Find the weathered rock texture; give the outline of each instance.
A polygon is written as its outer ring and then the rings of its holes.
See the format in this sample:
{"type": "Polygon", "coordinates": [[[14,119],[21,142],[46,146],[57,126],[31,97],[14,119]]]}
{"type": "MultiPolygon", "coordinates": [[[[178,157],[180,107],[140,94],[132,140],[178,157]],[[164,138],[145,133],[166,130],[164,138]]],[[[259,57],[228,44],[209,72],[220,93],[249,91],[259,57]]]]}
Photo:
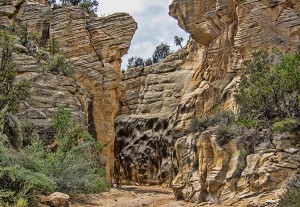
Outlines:
{"type": "Polygon", "coordinates": [[[177,52],[161,63],[142,69],[132,68],[123,75],[121,87],[124,92],[124,96],[121,100],[121,110],[116,122],[117,137],[115,150],[117,163],[116,167],[120,169],[120,177],[125,182],[167,183],[171,181],[176,197],[195,202],[202,202],[221,203],[229,206],[268,205],[276,200],[286,180],[294,174],[299,168],[299,148],[297,144],[297,135],[275,135],[268,132],[269,126],[262,127],[260,132],[254,135],[248,131],[243,131],[231,142],[222,147],[215,142],[215,129],[211,128],[201,134],[191,133],[189,128],[193,119],[208,116],[220,109],[238,111],[232,94],[236,88],[244,61],[250,59],[252,52],[261,49],[271,50],[274,46],[284,51],[296,50],[300,44],[300,6],[299,1],[266,1],[250,0],[244,1],[222,0],[174,0],[170,8],[170,15],[178,19],[179,26],[191,34],[192,40],[184,49],[177,52]],[[260,143],[252,143],[250,137],[261,137],[260,143]],[[295,138],[288,140],[286,136],[295,138]]]}
{"type": "Polygon", "coordinates": [[[12,1],[8,0],[5,4],[0,6],[1,25],[7,27],[12,27],[20,23],[27,26],[29,32],[34,32],[37,40],[40,44],[45,44],[49,38],[55,38],[59,40],[60,46],[60,51],[69,61],[75,69],[74,79],[54,74],[43,73],[40,64],[33,57],[21,52],[15,55],[15,61],[19,72],[18,78],[25,78],[31,82],[33,86],[30,91],[31,97],[25,102],[21,104],[19,111],[19,117],[32,123],[34,127],[40,129],[38,133],[51,139],[51,120],[59,106],[64,106],[70,109],[75,118],[83,125],[88,127],[94,138],[100,141],[105,146],[101,154],[101,163],[106,166],[107,174],[107,181],[110,182],[113,171],[113,165],[114,159],[113,154],[115,133],[114,126],[114,122],[118,107],[119,92],[118,88],[120,84],[120,67],[121,57],[126,54],[129,48],[131,40],[137,28],[137,24],[132,17],[124,13],[119,13],[104,17],[98,17],[79,8],[75,7],[63,7],[52,9],[43,1],[28,0],[12,1]]]}

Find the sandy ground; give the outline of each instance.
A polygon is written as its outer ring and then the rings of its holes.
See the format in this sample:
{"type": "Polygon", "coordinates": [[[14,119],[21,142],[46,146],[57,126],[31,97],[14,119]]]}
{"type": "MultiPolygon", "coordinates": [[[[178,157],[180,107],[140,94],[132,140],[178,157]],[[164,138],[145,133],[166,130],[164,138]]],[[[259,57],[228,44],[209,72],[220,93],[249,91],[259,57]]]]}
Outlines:
{"type": "Polygon", "coordinates": [[[87,195],[83,195],[79,196],[72,202],[71,207],[103,207],[101,206],[108,207],[145,207],[143,206],[156,207],[160,206],[163,207],[183,207],[181,206],[189,207],[193,207],[198,205],[181,201],[176,201],[173,192],[169,189],[165,189],[161,187],[149,186],[150,187],[144,186],[123,186],[122,189],[113,188],[108,192],[104,192],[99,194],[87,195]]]}

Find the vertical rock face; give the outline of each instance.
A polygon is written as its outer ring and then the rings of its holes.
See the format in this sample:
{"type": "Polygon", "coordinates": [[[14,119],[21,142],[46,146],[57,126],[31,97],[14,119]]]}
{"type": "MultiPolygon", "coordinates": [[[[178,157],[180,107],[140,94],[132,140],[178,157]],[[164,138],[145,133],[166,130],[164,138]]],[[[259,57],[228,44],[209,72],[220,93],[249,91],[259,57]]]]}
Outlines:
{"type": "Polygon", "coordinates": [[[152,183],[170,183],[177,198],[195,202],[208,202],[231,206],[261,205],[276,202],[281,189],[288,178],[292,176],[299,168],[299,146],[293,141],[286,138],[295,135],[273,135],[269,130],[270,126],[262,126],[259,133],[242,132],[231,142],[221,147],[216,142],[215,128],[211,128],[200,134],[190,132],[191,120],[211,115],[219,109],[231,110],[236,112],[237,108],[233,96],[245,60],[249,60],[253,51],[263,49],[270,50],[276,47],[284,51],[296,50],[300,44],[300,5],[298,1],[268,1],[250,0],[244,1],[222,0],[174,0],[170,7],[170,15],[178,19],[179,26],[191,34],[193,40],[182,50],[177,51],[174,56],[183,52],[185,55],[172,62],[170,57],[161,63],[142,69],[130,69],[123,75],[121,86],[124,96],[120,99],[121,110],[116,122],[116,131],[117,135],[115,153],[121,179],[128,181],[152,183]],[[259,143],[252,143],[252,139],[259,140],[259,143]]]}
{"type": "Polygon", "coordinates": [[[62,43],[62,52],[70,61],[76,69],[75,77],[77,82],[91,93],[91,109],[93,118],[91,123],[95,128],[95,134],[97,138],[105,147],[103,150],[101,159],[105,163],[108,176],[108,180],[110,180],[113,172],[114,158],[113,154],[115,133],[114,126],[114,122],[118,108],[119,93],[118,88],[120,84],[120,59],[128,50],[132,38],[137,26],[132,17],[127,14],[121,13],[101,18],[97,17],[91,17],[78,8],[65,8],[55,9],[52,14],[52,18],[50,30],[50,35],[59,39],[62,43]]]}
{"type": "Polygon", "coordinates": [[[120,113],[116,120],[116,133],[117,139],[115,143],[116,171],[123,181],[158,184],[171,182],[173,172],[175,175],[176,165],[176,160],[173,160],[173,150],[174,142],[172,134],[173,130],[171,123],[172,115],[179,103],[180,99],[192,77],[195,61],[192,56],[188,56],[188,50],[193,48],[186,48],[174,54],[164,60],[164,64],[156,64],[144,69],[140,68],[131,68],[122,77],[121,89],[124,93],[121,99],[120,113]]]}
{"type": "Polygon", "coordinates": [[[32,123],[34,127],[39,129],[39,134],[44,134],[49,140],[53,137],[50,126],[51,120],[57,110],[58,106],[62,105],[70,109],[75,118],[83,125],[89,128],[95,139],[99,140],[105,146],[101,154],[101,160],[106,167],[107,173],[107,181],[110,182],[113,171],[113,154],[115,134],[114,126],[114,122],[118,107],[120,76],[120,67],[121,57],[126,54],[129,48],[131,40],[137,28],[137,24],[132,17],[124,13],[119,13],[104,17],[96,17],[77,7],[63,7],[52,9],[43,1],[28,0],[26,1],[16,1],[10,0],[4,5],[0,5],[1,25],[7,27],[12,27],[17,21],[27,26],[29,31],[35,33],[38,41],[42,44],[46,43],[49,38],[57,38],[60,44],[60,51],[69,61],[75,69],[74,79],[48,73],[43,73],[40,64],[32,57],[21,52],[15,54],[15,61],[19,72],[18,79],[26,78],[33,84],[30,92],[31,96],[27,101],[21,104],[19,111],[19,117],[32,123]]]}

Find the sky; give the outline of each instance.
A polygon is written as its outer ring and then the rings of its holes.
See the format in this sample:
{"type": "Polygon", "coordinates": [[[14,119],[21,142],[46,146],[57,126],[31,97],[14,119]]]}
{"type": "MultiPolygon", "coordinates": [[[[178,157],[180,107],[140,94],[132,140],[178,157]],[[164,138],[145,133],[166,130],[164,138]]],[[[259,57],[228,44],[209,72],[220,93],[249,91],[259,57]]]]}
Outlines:
{"type": "Polygon", "coordinates": [[[141,57],[144,59],[152,57],[153,52],[158,45],[163,42],[171,46],[171,50],[174,51],[179,47],[174,45],[174,36],[184,37],[183,45],[185,45],[189,35],[177,25],[177,20],[168,15],[169,10],[169,6],[173,0],[99,0],[99,8],[97,12],[99,16],[104,15],[108,15],[112,14],[116,12],[125,12],[130,14],[135,20],[138,24],[138,28],[133,38],[131,46],[127,55],[122,57],[122,68],[125,69],[129,58],[133,56],[141,57]]]}

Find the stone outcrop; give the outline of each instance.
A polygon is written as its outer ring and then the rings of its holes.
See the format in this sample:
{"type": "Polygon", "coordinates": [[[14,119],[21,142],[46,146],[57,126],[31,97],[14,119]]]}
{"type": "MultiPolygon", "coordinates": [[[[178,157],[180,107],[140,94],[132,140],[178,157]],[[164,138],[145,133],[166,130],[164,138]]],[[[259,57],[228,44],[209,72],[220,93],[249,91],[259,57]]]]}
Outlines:
{"type": "Polygon", "coordinates": [[[40,200],[40,204],[37,205],[43,206],[42,205],[46,206],[55,207],[69,207],[69,199],[70,199],[69,195],[58,192],[54,192],[56,193],[52,193],[50,196],[46,197],[43,197],[38,200],[40,200]]]}
{"type": "Polygon", "coordinates": [[[272,205],[278,199],[285,182],[299,169],[299,148],[297,144],[297,135],[272,134],[269,130],[270,126],[261,126],[261,132],[253,135],[251,131],[241,131],[233,141],[221,147],[216,142],[215,128],[211,128],[201,134],[191,132],[189,129],[194,119],[209,116],[221,109],[237,112],[237,107],[233,95],[236,88],[244,61],[249,60],[253,51],[262,49],[271,50],[276,47],[283,51],[293,51],[300,47],[299,37],[300,33],[300,5],[298,1],[266,1],[250,0],[246,1],[221,0],[174,0],[170,7],[170,15],[178,19],[179,26],[191,34],[192,39],[184,49],[178,51],[161,63],[149,67],[129,69],[122,77],[121,89],[124,95],[120,100],[120,112],[116,121],[116,131],[117,137],[115,147],[117,169],[122,173],[115,175],[125,182],[166,183],[172,187],[177,198],[195,202],[221,203],[230,206],[263,206],[272,205]],[[258,143],[250,141],[253,136],[260,139],[258,143]]]}
{"type": "Polygon", "coordinates": [[[70,109],[74,117],[82,125],[87,127],[94,138],[101,142],[104,146],[100,159],[107,172],[107,180],[110,184],[113,168],[113,154],[115,134],[114,127],[114,122],[118,107],[121,57],[127,53],[133,36],[138,25],[129,14],[119,13],[104,17],[98,17],[85,11],[78,7],[59,7],[52,10],[44,0],[8,0],[0,6],[1,25],[10,28],[18,27],[20,23],[27,26],[28,32],[34,33],[36,41],[43,46],[51,38],[56,38],[60,45],[60,51],[68,60],[75,69],[74,78],[69,78],[56,74],[45,73],[40,64],[34,57],[26,54],[26,50],[20,46],[14,58],[17,66],[18,74],[17,78],[30,80],[32,87],[30,91],[31,97],[20,105],[18,116],[32,125],[40,136],[51,141],[54,132],[51,128],[51,121],[59,106],[64,106],[70,109]]]}

